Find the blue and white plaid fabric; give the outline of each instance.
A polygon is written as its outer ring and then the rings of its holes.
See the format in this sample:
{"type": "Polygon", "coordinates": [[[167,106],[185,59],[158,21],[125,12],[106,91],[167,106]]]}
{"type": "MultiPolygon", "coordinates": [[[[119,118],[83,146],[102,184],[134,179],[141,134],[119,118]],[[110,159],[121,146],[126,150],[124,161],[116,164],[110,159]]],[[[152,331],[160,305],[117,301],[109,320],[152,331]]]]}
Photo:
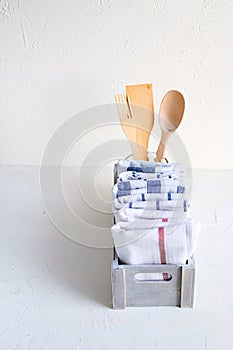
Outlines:
{"type": "Polygon", "coordinates": [[[156,263],[166,264],[167,263],[184,264],[188,258],[192,255],[196,244],[196,240],[199,230],[192,219],[188,218],[188,212],[189,204],[185,186],[185,182],[184,165],[175,163],[160,163],[144,161],[138,161],[122,160],[118,162],[117,171],[117,183],[113,186],[112,193],[112,210],[115,217],[116,223],[111,230],[117,252],[122,262],[131,264],[156,263]]]}
{"type": "Polygon", "coordinates": [[[145,161],[128,160],[120,160],[118,163],[118,167],[117,171],[118,175],[119,175],[124,172],[129,171],[133,171],[145,173],[149,173],[172,174],[176,174],[180,177],[184,175],[184,168],[183,164],[177,163],[162,163],[145,161]]]}
{"type": "Polygon", "coordinates": [[[175,174],[167,173],[163,174],[159,173],[146,173],[134,171],[128,171],[121,173],[118,177],[118,182],[132,180],[147,180],[152,179],[156,180],[162,179],[160,180],[167,179],[174,179],[174,180],[183,178],[182,177],[182,175],[179,176],[178,174],[174,173],[175,174]]]}

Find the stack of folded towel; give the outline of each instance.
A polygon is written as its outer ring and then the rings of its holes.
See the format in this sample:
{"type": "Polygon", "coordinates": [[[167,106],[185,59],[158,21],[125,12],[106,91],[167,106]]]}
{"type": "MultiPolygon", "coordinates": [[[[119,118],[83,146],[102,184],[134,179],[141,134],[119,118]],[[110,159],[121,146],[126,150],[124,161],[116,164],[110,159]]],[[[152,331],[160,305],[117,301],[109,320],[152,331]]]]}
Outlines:
{"type": "Polygon", "coordinates": [[[158,163],[146,161],[138,161],[120,160],[117,165],[117,183],[113,186],[112,195],[112,208],[115,218],[115,224],[111,229],[117,254],[122,262],[128,264],[145,264],[149,263],[162,264],[184,264],[192,255],[196,246],[197,238],[199,231],[199,224],[195,223],[188,215],[188,211],[189,205],[187,195],[185,191],[185,180],[184,165],[176,163],[158,163]]]}

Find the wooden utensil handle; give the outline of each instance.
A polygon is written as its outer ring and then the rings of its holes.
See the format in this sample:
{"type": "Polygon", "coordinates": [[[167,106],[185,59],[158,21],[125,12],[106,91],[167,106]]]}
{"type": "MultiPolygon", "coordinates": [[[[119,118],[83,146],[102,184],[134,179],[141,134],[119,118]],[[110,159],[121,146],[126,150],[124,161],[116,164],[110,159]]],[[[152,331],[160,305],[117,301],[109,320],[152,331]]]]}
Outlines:
{"type": "Polygon", "coordinates": [[[169,133],[165,133],[163,132],[161,136],[161,140],[158,147],[156,154],[156,157],[155,161],[157,162],[161,162],[163,159],[165,154],[166,146],[168,139],[170,135],[169,133]]]}
{"type": "Polygon", "coordinates": [[[134,142],[130,142],[131,147],[133,156],[133,159],[138,160],[149,160],[148,155],[147,149],[141,145],[138,144],[134,142]]]}

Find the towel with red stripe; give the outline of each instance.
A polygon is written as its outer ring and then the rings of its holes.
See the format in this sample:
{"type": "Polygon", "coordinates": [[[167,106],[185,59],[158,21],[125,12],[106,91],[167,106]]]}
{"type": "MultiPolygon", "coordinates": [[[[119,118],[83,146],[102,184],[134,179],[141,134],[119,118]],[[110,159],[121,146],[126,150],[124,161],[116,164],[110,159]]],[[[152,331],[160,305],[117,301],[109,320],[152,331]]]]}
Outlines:
{"type": "Polygon", "coordinates": [[[132,228],[124,223],[119,222],[112,227],[111,231],[114,241],[117,254],[122,262],[128,264],[186,264],[187,259],[192,256],[196,247],[199,230],[199,225],[189,218],[181,222],[169,224],[168,222],[151,223],[151,227],[145,228],[132,228]]]}
{"type": "Polygon", "coordinates": [[[185,192],[185,184],[184,167],[180,164],[172,163],[168,166],[157,165],[153,171],[151,162],[142,161],[119,161],[118,165],[117,182],[114,186],[112,192],[112,208],[115,218],[116,224],[111,228],[111,232],[117,253],[122,262],[128,264],[185,264],[188,259],[192,256],[196,247],[197,239],[200,229],[199,224],[189,217],[188,212],[189,205],[188,200],[188,196],[185,192]],[[174,169],[181,169],[182,171],[174,171],[174,169]],[[159,190],[152,190],[160,186],[159,190]],[[182,187],[182,191],[178,190],[182,187]]]}

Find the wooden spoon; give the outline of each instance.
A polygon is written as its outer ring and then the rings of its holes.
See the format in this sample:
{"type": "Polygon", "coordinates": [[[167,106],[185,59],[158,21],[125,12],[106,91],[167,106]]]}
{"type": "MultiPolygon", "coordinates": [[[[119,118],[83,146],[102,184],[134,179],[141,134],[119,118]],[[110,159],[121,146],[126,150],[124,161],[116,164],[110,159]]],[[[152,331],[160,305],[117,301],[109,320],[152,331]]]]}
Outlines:
{"type": "Polygon", "coordinates": [[[165,94],[161,103],[159,113],[159,121],[161,129],[161,139],[156,153],[156,157],[155,161],[160,162],[163,160],[168,139],[171,135],[178,127],[182,120],[184,112],[185,104],[184,97],[180,92],[175,90],[171,90],[165,94]]]}

